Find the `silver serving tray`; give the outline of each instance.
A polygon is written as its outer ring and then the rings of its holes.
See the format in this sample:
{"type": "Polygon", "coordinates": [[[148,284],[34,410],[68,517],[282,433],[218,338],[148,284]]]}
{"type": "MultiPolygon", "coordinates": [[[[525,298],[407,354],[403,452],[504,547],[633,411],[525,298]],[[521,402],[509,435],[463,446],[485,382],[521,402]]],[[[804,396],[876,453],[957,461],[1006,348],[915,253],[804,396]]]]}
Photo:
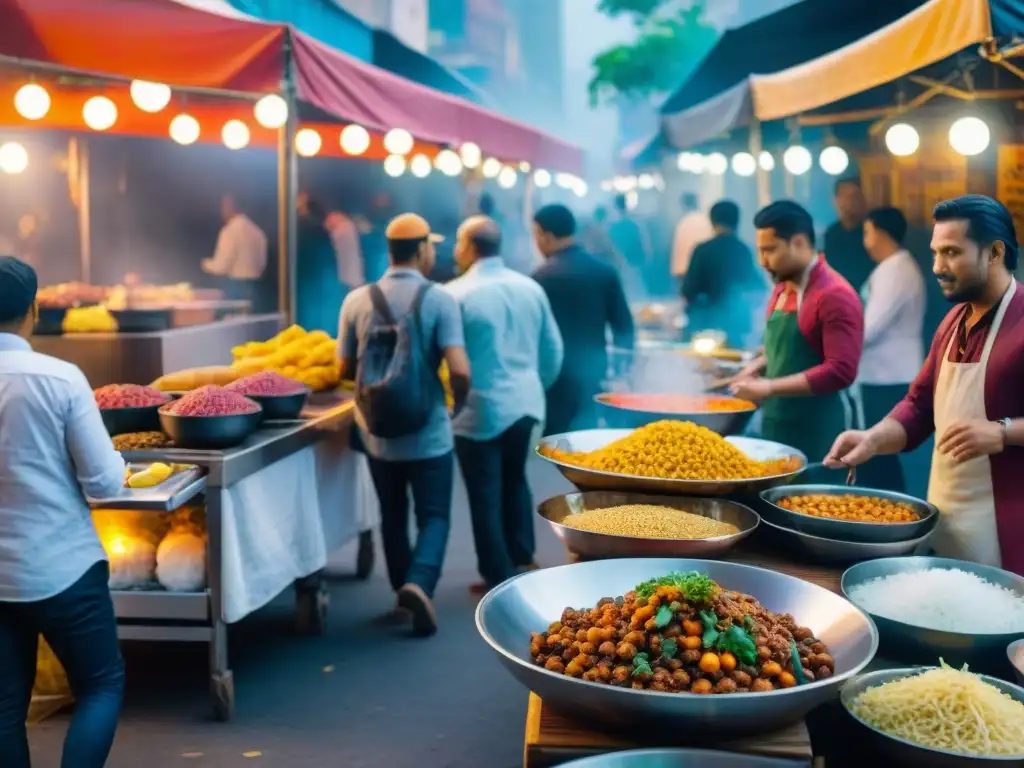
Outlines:
{"type": "Polygon", "coordinates": [[[618,393],[603,393],[593,397],[598,409],[598,415],[603,418],[604,423],[615,428],[635,429],[657,421],[668,420],[689,421],[708,428],[721,435],[735,434],[743,431],[757,410],[756,406],[741,410],[688,413],[651,411],[624,407],[607,402],[609,397],[618,393]]]}
{"type": "MultiPolygon", "coordinates": [[[[193,465],[185,465],[186,468],[173,474],[165,482],[150,488],[136,489],[125,487],[116,497],[101,499],[87,498],[89,505],[94,508],[163,511],[170,511],[185,505],[206,488],[206,469],[193,465]]],[[[143,470],[155,462],[128,463],[129,468],[134,472],[143,470]]]]}
{"type": "Polygon", "coordinates": [[[760,495],[768,508],[764,516],[780,525],[811,535],[840,541],[874,543],[890,543],[906,541],[919,538],[935,526],[939,512],[935,506],[914,497],[899,493],[853,486],[827,485],[793,485],[782,488],[774,488],[763,491],[760,495]],[[781,499],[807,495],[824,495],[837,496],[848,495],[876,497],[907,504],[917,512],[920,517],[919,521],[907,523],[879,523],[848,521],[812,516],[789,510],[779,505],[781,499]]]}
{"type": "Polygon", "coordinates": [[[933,534],[937,520],[933,520],[932,527],[925,533],[917,538],[898,542],[852,542],[816,536],[781,525],[762,516],[762,524],[776,534],[784,538],[798,550],[812,559],[823,564],[845,566],[869,560],[902,556],[911,554],[924,546],[933,534]]]}
{"type": "Polygon", "coordinates": [[[511,578],[493,589],[477,604],[476,628],[511,675],[550,706],[582,720],[621,730],[650,728],[652,723],[681,737],[736,738],[770,732],[800,721],[814,708],[837,697],[841,686],[871,663],[878,646],[878,634],[868,615],[839,595],[807,581],[767,569],[722,561],[690,559],[647,559],[636,558],[592,561],[533,571],[511,578]],[[647,579],[676,571],[704,571],[724,588],[750,594],[776,614],[792,613],[798,623],[809,627],[829,648],[837,666],[833,677],[770,693],[740,693],[707,696],[621,688],[564,676],[535,665],[529,655],[530,632],[539,632],[558,619],[566,606],[577,608],[592,607],[602,598],[622,595],[647,579]]]}
{"type": "MultiPolygon", "coordinates": [[[[848,715],[859,727],[860,734],[873,744],[878,752],[887,756],[894,764],[924,768],[972,768],[976,766],[1007,766],[1024,764],[1024,755],[983,757],[960,754],[945,750],[929,748],[886,733],[865,722],[851,711],[852,702],[865,690],[890,682],[926,672],[929,667],[914,667],[901,669],[877,671],[859,676],[844,687],[841,693],[841,702],[848,715]]],[[[1024,704],[1024,689],[998,678],[980,675],[982,679],[1017,701],[1024,704]]]]}
{"type": "Polygon", "coordinates": [[[592,429],[559,434],[544,438],[536,451],[543,459],[557,466],[565,478],[582,490],[589,491],[599,490],[656,493],[669,495],[704,496],[726,496],[743,492],[757,492],[788,483],[804,471],[808,458],[800,451],[776,442],[754,438],[731,436],[724,438],[755,460],[767,460],[791,457],[798,457],[804,465],[796,471],[779,475],[740,480],[705,481],[656,478],[612,473],[584,468],[552,459],[540,452],[540,447],[546,445],[572,452],[587,452],[599,449],[632,433],[631,429],[592,429]]]}
{"type": "Polygon", "coordinates": [[[548,523],[570,551],[584,558],[593,559],[612,557],[715,557],[729,550],[753,532],[761,520],[752,509],[731,500],[702,497],[657,496],[607,491],[594,491],[568,494],[547,499],[538,508],[537,514],[548,523]],[[674,508],[733,524],[740,530],[737,534],[701,539],[680,539],[646,538],[590,532],[564,525],[565,520],[587,509],[599,509],[627,504],[644,504],[674,508]]]}

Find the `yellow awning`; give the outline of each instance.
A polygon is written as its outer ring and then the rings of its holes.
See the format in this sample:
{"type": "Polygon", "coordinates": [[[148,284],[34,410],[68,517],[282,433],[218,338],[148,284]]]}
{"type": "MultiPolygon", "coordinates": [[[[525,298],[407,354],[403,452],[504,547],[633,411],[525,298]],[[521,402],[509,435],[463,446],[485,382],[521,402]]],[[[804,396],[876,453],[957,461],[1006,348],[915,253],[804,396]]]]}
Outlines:
{"type": "Polygon", "coordinates": [[[919,8],[885,27],[845,47],[806,63],[769,75],[754,75],[750,78],[755,114],[762,121],[780,119],[820,107],[891,81],[946,58],[967,47],[992,37],[992,18],[988,0],[931,0],[919,8]]]}

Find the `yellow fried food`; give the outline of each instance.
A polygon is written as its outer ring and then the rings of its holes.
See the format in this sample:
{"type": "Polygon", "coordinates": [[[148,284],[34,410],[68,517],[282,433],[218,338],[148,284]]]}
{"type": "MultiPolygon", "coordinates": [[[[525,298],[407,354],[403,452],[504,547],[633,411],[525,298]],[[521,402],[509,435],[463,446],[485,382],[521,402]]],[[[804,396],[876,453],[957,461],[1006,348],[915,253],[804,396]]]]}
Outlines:
{"type": "Polygon", "coordinates": [[[546,445],[541,445],[541,451],[553,459],[591,469],[618,474],[669,479],[700,480],[733,480],[771,476],[794,471],[800,467],[799,459],[791,457],[769,461],[758,461],[749,457],[738,448],[710,429],[690,422],[666,420],[649,424],[602,448],[588,453],[568,452],[546,445]]]}
{"type": "Polygon", "coordinates": [[[822,494],[809,494],[787,497],[779,500],[778,504],[791,511],[811,516],[856,522],[883,523],[898,523],[915,522],[920,519],[919,514],[909,504],[884,498],[851,494],[830,495],[822,494]]]}
{"type": "Polygon", "coordinates": [[[135,489],[151,488],[163,482],[169,478],[174,471],[172,466],[159,462],[155,462],[146,469],[142,471],[129,476],[127,482],[128,487],[135,489]]]}
{"type": "Polygon", "coordinates": [[[62,330],[66,333],[93,333],[108,332],[112,333],[118,331],[118,322],[105,306],[91,306],[78,308],[69,308],[66,312],[62,325],[62,330]]]}

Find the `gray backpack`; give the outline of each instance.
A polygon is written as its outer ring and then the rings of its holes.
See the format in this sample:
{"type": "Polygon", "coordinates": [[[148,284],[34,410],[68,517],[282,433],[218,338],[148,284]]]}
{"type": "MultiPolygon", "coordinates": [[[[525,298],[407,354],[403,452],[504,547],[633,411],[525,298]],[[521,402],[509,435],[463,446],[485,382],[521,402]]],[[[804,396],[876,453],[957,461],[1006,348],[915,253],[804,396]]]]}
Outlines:
{"type": "Polygon", "coordinates": [[[379,438],[390,439],[411,435],[426,426],[436,404],[437,375],[428,362],[420,315],[423,298],[432,285],[427,281],[417,289],[410,313],[399,322],[395,318],[381,289],[376,283],[368,286],[374,310],[363,354],[358,365],[356,380],[356,405],[369,434],[379,438]]]}

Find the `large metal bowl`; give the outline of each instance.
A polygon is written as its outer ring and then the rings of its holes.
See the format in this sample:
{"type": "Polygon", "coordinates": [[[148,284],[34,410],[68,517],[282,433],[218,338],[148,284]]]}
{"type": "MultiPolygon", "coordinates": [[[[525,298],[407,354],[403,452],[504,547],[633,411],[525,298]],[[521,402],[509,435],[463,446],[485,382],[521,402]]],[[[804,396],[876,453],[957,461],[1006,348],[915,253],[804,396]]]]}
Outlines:
{"type": "Polygon", "coordinates": [[[164,432],[170,436],[176,447],[184,449],[203,450],[221,450],[239,446],[256,431],[262,419],[262,407],[255,411],[249,413],[218,416],[182,416],[161,410],[159,414],[160,422],[164,432]]]}
{"type": "Polygon", "coordinates": [[[926,502],[904,494],[872,489],[833,485],[793,485],[785,487],[768,489],[760,494],[768,509],[764,514],[770,519],[788,528],[823,538],[850,542],[883,543],[901,542],[919,538],[933,529],[938,517],[938,509],[926,502]],[[841,496],[845,495],[877,497],[906,504],[913,508],[920,517],[919,521],[908,523],[881,523],[848,521],[808,515],[792,511],[779,505],[781,499],[808,495],[820,495],[841,496]]]}
{"type": "Polygon", "coordinates": [[[552,459],[541,452],[541,447],[548,446],[571,452],[590,452],[601,448],[632,433],[631,429],[592,429],[559,434],[544,438],[536,451],[542,458],[558,467],[565,478],[582,490],[589,491],[600,490],[692,496],[726,496],[746,492],[754,493],[790,482],[803,471],[807,464],[806,456],[794,448],[775,442],[754,438],[731,436],[724,438],[755,460],[772,460],[796,456],[803,464],[797,471],[773,476],[735,480],[707,481],[659,478],[619,474],[590,469],[552,459]]]}
{"type": "Polygon", "coordinates": [[[1007,647],[1007,657],[1014,671],[1015,678],[1020,685],[1024,686],[1024,639],[1013,642],[1007,647]]]}
{"type": "Polygon", "coordinates": [[[748,408],[732,411],[707,411],[691,413],[643,410],[625,407],[608,402],[610,398],[622,396],[622,393],[603,393],[595,396],[599,416],[609,428],[622,429],[635,429],[657,421],[668,420],[689,421],[708,428],[721,435],[730,435],[742,432],[750,421],[757,409],[753,404],[748,408]]]}
{"type": "Polygon", "coordinates": [[[897,542],[852,542],[820,537],[780,525],[762,516],[762,524],[776,536],[799,553],[823,564],[841,566],[845,566],[869,560],[897,557],[913,553],[925,544],[934,532],[934,526],[918,538],[897,542]]]}
{"type": "MultiPolygon", "coordinates": [[[[1007,676],[1011,674],[1006,655],[1006,647],[1013,641],[1024,638],[1024,632],[982,634],[951,632],[924,628],[875,614],[870,614],[878,629],[885,656],[918,664],[934,665],[940,657],[952,666],[970,665],[972,670],[1007,676]]],[[[976,574],[985,580],[1011,590],[1024,598],[1024,578],[997,568],[970,562],[934,557],[904,557],[874,560],[856,565],[846,570],[842,577],[841,586],[843,594],[852,602],[851,591],[856,587],[874,579],[901,573],[912,573],[934,568],[957,569],[976,574]]],[[[966,624],[970,623],[970,606],[964,606],[966,624]]]]}
{"type": "Polygon", "coordinates": [[[548,499],[539,506],[538,515],[548,522],[570,551],[582,557],[590,559],[622,557],[714,557],[730,549],[753,532],[759,524],[759,516],[750,508],[730,500],[701,497],[656,496],[606,491],[567,494],[548,499]],[[647,538],[599,533],[581,530],[565,525],[565,519],[588,509],[601,509],[628,504],[647,504],[673,508],[732,524],[740,530],[735,534],[702,539],[679,539],[647,538]]]}
{"type": "MultiPolygon", "coordinates": [[[[848,715],[859,727],[859,731],[871,744],[878,753],[883,755],[895,765],[908,766],[919,766],[923,768],[964,768],[976,766],[1004,766],[1024,764],[1024,754],[1014,756],[994,757],[970,756],[945,750],[929,748],[886,733],[864,721],[851,711],[852,702],[867,689],[928,671],[927,666],[914,668],[882,670],[859,676],[844,687],[841,694],[841,702],[848,715]]],[[[1024,703],[1024,689],[1000,679],[981,675],[982,679],[1017,701],[1024,703]]]]}
{"type": "Polygon", "coordinates": [[[107,408],[100,409],[101,418],[110,436],[152,431],[160,431],[161,427],[158,412],[164,403],[152,406],[107,408]]]}
{"type": "Polygon", "coordinates": [[[714,750],[661,748],[614,752],[585,758],[562,764],[561,768],[792,768],[794,761],[754,755],[747,755],[714,750]]]}
{"type": "Polygon", "coordinates": [[[664,558],[590,561],[530,572],[512,578],[490,591],[479,603],[476,613],[477,629],[512,675],[522,684],[539,695],[545,704],[588,721],[596,721],[613,728],[648,727],[654,722],[683,736],[746,735],[774,730],[802,720],[816,706],[835,697],[844,682],[862,670],[874,657],[878,642],[877,631],[867,615],[840,596],[810,582],[765,569],[728,562],[664,558]],[[836,664],[835,676],[809,684],[767,693],[741,693],[703,696],[615,687],[556,674],[533,664],[529,656],[530,632],[542,631],[560,616],[565,606],[592,607],[602,598],[622,595],[643,581],[672,571],[703,571],[727,589],[751,594],[772,612],[791,613],[800,624],[808,626],[829,647],[836,664]]]}

